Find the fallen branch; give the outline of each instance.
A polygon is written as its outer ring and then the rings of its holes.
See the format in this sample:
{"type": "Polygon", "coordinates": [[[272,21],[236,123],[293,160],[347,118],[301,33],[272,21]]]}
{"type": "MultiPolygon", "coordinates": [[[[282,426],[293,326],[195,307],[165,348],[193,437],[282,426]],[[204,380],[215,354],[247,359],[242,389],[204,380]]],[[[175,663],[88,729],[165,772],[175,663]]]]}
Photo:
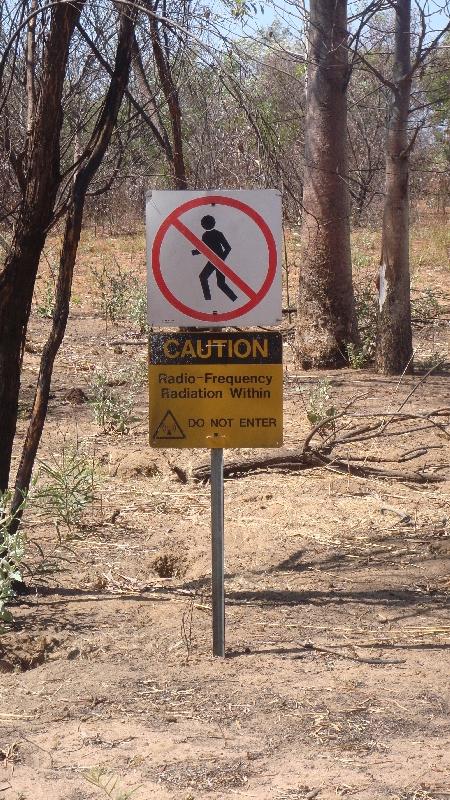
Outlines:
{"type": "MultiPolygon", "coordinates": [[[[449,415],[449,409],[445,407],[427,413],[385,412],[356,413],[350,414],[347,408],[331,417],[327,417],[314,426],[305,439],[301,447],[291,450],[284,448],[277,450],[266,450],[247,458],[241,458],[228,461],[224,464],[224,476],[229,478],[265,470],[295,471],[319,467],[358,477],[389,478],[406,482],[423,484],[444,482],[445,476],[419,470],[411,472],[398,469],[387,469],[377,466],[371,466],[373,462],[380,464],[388,462],[401,464],[418,457],[424,456],[433,445],[420,446],[401,454],[396,458],[392,458],[353,454],[349,456],[331,456],[332,450],[338,446],[353,444],[375,438],[411,433],[411,428],[404,431],[385,430],[389,426],[404,422],[419,421],[450,439],[447,427],[433,418],[449,415]],[[347,430],[336,431],[336,422],[350,416],[354,420],[367,420],[362,424],[347,430]],[[313,440],[317,435],[319,442],[313,447],[313,440]]],[[[194,468],[192,475],[194,481],[204,482],[210,479],[210,465],[209,459],[194,468]]],[[[182,482],[188,482],[188,473],[177,465],[170,466],[182,482]]]]}
{"type": "MultiPolygon", "coordinates": [[[[230,478],[237,477],[254,472],[270,469],[282,471],[296,471],[320,467],[330,469],[334,471],[360,477],[392,478],[402,481],[421,484],[442,482],[446,479],[439,475],[416,472],[409,472],[400,470],[380,469],[369,466],[362,466],[338,459],[329,457],[322,452],[309,450],[305,451],[303,447],[295,450],[281,449],[275,452],[266,450],[256,456],[246,459],[235,459],[224,463],[224,476],[230,478]]],[[[198,482],[204,482],[210,479],[210,461],[201,464],[194,468],[192,475],[193,479],[198,482]]],[[[187,473],[175,464],[172,468],[182,482],[187,482],[187,473]]]]}

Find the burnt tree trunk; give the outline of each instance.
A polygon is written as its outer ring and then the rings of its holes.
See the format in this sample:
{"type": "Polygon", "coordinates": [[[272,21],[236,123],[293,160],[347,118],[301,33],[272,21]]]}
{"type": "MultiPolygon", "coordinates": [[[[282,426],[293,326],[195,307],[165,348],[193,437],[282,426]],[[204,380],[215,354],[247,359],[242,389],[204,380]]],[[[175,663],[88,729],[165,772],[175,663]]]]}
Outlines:
{"type": "Polygon", "coordinates": [[[36,276],[47,229],[51,222],[60,179],[60,134],[63,120],[62,99],[69,47],[75,24],[80,15],[84,0],[77,2],[59,4],[52,9],[50,33],[46,42],[41,81],[41,90],[36,102],[35,115],[25,154],[23,197],[18,212],[12,244],[0,276],[0,493],[7,491],[13,444],[17,421],[21,366],[27,328],[36,276]]]}
{"type": "Polygon", "coordinates": [[[412,341],[410,297],[409,246],[409,165],[408,120],[411,86],[411,55],[410,32],[411,0],[397,0],[395,7],[395,44],[392,99],[387,130],[386,149],[386,178],[382,238],[382,250],[379,279],[379,319],[376,356],[376,368],[384,374],[398,374],[412,370],[412,341]]]}
{"type": "Polygon", "coordinates": [[[347,362],[346,344],[357,341],[357,333],[352,282],[350,242],[350,207],[348,185],[347,150],[347,105],[346,94],[349,75],[347,44],[347,13],[345,0],[310,0],[310,14],[307,87],[307,108],[305,138],[305,164],[303,198],[303,219],[301,236],[302,256],[300,266],[298,312],[296,343],[299,361],[304,367],[319,366],[339,366],[347,362]]]}

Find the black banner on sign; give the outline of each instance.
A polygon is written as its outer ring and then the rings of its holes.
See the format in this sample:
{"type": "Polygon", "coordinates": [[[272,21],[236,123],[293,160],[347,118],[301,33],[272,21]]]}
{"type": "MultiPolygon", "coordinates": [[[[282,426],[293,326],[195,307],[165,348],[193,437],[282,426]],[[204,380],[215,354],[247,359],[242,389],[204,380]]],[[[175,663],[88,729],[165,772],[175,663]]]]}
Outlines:
{"type": "Polygon", "coordinates": [[[280,333],[274,332],[244,332],[240,333],[188,332],[151,334],[149,346],[150,350],[150,364],[157,365],[168,365],[247,364],[282,364],[282,338],[280,333]]]}

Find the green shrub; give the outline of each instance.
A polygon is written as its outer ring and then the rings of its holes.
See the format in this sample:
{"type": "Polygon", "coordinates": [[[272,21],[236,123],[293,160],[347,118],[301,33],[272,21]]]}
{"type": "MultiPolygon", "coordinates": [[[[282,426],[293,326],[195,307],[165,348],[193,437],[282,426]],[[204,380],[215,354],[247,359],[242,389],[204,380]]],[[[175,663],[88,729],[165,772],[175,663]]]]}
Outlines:
{"type": "MultiPolygon", "coordinates": [[[[12,622],[12,616],[7,607],[8,603],[15,597],[13,586],[14,581],[22,581],[22,576],[19,569],[25,553],[25,539],[20,526],[16,533],[10,533],[11,524],[14,520],[14,516],[10,513],[11,492],[0,494],[0,622],[7,623],[12,622]]],[[[25,499],[20,507],[19,512],[22,512],[25,503],[25,499]]]]}
{"type": "Polygon", "coordinates": [[[92,504],[96,496],[96,476],[94,459],[83,452],[78,445],[64,445],[60,453],[53,454],[49,461],[38,460],[39,471],[37,479],[38,487],[34,493],[34,498],[45,512],[51,514],[57,522],[65,524],[69,530],[80,524],[83,515],[87,507],[92,504]],[[39,486],[42,481],[43,485],[39,486]]]}
{"type": "Polygon", "coordinates": [[[103,265],[100,269],[92,268],[92,272],[102,314],[107,322],[109,321],[116,325],[119,320],[128,319],[138,327],[140,333],[145,333],[147,329],[147,301],[145,288],[141,284],[137,277],[132,273],[123,271],[119,263],[115,261],[114,265],[103,265]]]}
{"type": "Polygon", "coordinates": [[[51,319],[53,315],[54,308],[55,302],[55,297],[54,288],[51,282],[47,282],[42,296],[36,307],[36,311],[38,315],[42,318],[51,319]]]}
{"type": "Polygon", "coordinates": [[[125,317],[131,291],[130,282],[135,286],[129,274],[123,273],[119,263],[115,262],[113,265],[109,264],[104,264],[98,269],[92,266],[92,273],[94,278],[94,282],[99,298],[99,304],[102,314],[107,322],[117,323],[121,319],[125,317]]]}
{"type": "Polygon", "coordinates": [[[332,426],[332,418],[336,413],[336,409],[332,402],[331,391],[331,382],[327,379],[321,379],[313,386],[302,391],[307,419],[313,427],[328,419],[330,420],[330,426],[332,426]]]}
{"type": "Polygon", "coordinates": [[[132,409],[134,398],[131,392],[126,398],[120,397],[113,389],[107,376],[104,372],[98,371],[95,375],[90,385],[90,398],[89,402],[92,409],[96,423],[101,426],[105,433],[113,433],[128,434],[131,422],[133,421],[132,413],[132,409]]]}
{"type": "Polygon", "coordinates": [[[347,354],[350,366],[355,369],[360,369],[373,362],[375,355],[377,331],[378,309],[378,300],[377,295],[373,290],[370,285],[355,288],[355,307],[361,344],[357,345],[349,343],[347,346],[347,354]]]}
{"type": "Polygon", "coordinates": [[[138,285],[132,294],[129,301],[128,316],[129,320],[138,328],[140,334],[144,334],[148,331],[147,314],[147,298],[146,289],[139,286],[138,285]]]}

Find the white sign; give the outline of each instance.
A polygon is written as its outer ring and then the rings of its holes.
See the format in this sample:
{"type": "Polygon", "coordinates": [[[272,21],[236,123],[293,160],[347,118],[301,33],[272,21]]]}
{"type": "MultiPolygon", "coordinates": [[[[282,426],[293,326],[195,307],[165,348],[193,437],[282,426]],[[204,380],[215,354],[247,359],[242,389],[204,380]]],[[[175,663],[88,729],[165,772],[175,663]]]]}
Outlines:
{"type": "Polygon", "coordinates": [[[281,195],[276,190],[212,190],[208,191],[154,191],[147,194],[146,215],[149,324],[159,326],[199,326],[203,327],[235,325],[275,324],[281,320],[281,195]]]}

